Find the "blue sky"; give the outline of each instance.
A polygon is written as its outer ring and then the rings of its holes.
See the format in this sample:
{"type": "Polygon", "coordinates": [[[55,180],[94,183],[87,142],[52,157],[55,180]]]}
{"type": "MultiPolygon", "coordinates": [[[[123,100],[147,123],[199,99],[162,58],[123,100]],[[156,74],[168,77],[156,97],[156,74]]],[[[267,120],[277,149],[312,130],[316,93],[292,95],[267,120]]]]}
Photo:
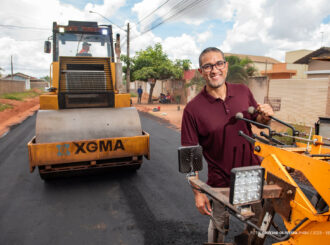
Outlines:
{"type": "MultiPolygon", "coordinates": [[[[106,0],[87,0],[47,0],[47,4],[42,0],[1,0],[0,29],[0,67],[4,69],[3,73],[10,73],[10,57],[13,56],[15,66],[14,71],[36,76],[48,75],[51,56],[43,53],[43,42],[51,33],[52,21],[67,25],[67,20],[77,20],[96,21],[103,24],[109,23],[98,15],[89,13],[90,10],[97,12],[121,27],[125,27],[128,21],[131,26],[131,54],[159,42],[163,45],[163,49],[171,59],[190,59],[194,68],[197,66],[198,55],[206,47],[215,46],[226,52],[255,55],[269,56],[283,62],[285,58],[285,52],[301,49],[315,50],[323,46],[330,46],[330,5],[328,0],[297,0],[293,1],[281,0],[247,0],[243,1],[235,0],[106,0]],[[166,21],[158,27],[142,35],[144,31],[175,13],[176,17],[166,21]],[[164,4],[161,8],[137,25],[142,19],[162,4],[164,4]],[[195,7],[186,8],[190,4],[195,7]]],[[[122,53],[125,53],[126,47],[125,39],[126,33],[114,26],[114,32],[122,35],[122,53]]]]}

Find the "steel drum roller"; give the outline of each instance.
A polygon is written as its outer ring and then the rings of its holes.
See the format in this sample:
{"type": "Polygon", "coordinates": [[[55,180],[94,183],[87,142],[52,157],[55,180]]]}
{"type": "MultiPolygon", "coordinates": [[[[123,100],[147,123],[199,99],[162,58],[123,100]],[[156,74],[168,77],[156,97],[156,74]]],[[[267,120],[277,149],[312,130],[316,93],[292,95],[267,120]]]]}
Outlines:
{"type": "Polygon", "coordinates": [[[36,126],[36,143],[45,143],[60,142],[96,139],[118,137],[129,137],[142,135],[142,131],[140,119],[136,108],[132,107],[125,108],[96,108],[82,109],[50,110],[40,110],[37,115],[36,126]]]}

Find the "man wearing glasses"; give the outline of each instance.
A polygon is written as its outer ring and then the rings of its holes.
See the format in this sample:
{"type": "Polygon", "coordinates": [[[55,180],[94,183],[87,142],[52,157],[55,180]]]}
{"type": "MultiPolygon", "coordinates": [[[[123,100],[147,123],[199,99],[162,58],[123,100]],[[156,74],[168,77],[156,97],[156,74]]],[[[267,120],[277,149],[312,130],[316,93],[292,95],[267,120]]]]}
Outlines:
{"type": "MultiPolygon", "coordinates": [[[[223,52],[214,46],[203,50],[199,57],[199,71],[205,80],[206,84],[202,91],[192,100],[185,107],[182,120],[181,137],[181,144],[184,146],[201,145],[203,149],[203,154],[208,164],[208,179],[207,184],[213,187],[230,187],[230,172],[232,168],[260,164],[259,158],[253,154],[253,148],[245,139],[238,135],[239,129],[248,135],[252,136],[251,125],[241,120],[235,120],[236,113],[242,112],[244,117],[265,124],[269,123],[270,117],[274,114],[272,108],[267,104],[260,105],[255,100],[251,92],[246,85],[227,83],[226,78],[228,70],[228,64],[225,60],[223,52]],[[257,113],[250,115],[247,111],[250,106],[257,108],[257,113]]],[[[212,202],[212,208],[209,200],[205,194],[193,189],[195,200],[195,204],[201,214],[206,215],[212,215],[216,224],[214,224],[211,219],[208,231],[208,242],[224,242],[224,229],[229,222],[229,216],[222,205],[217,202],[212,202]]]]}

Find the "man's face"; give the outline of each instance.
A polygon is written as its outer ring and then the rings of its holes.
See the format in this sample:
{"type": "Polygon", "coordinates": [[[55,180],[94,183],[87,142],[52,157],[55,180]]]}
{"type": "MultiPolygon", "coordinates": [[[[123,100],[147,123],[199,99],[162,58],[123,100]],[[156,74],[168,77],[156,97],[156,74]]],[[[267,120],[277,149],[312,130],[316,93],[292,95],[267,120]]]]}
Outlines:
{"type": "MultiPolygon", "coordinates": [[[[199,67],[199,71],[202,75],[206,81],[206,86],[213,89],[217,88],[223,85],[225,81],[227,75],[228,69],[228,63],[225,63],[223,68],[219,69],[216,68],[216,66],[211,66],[211,70],[209,71],[205,71],[205,69],[199,67]]],[[[221,53],[212,51],[205,54],[201,57],[201,67],[202,67],[207,64],[209,64],[213,65],[220,61],[224,61],[224,58],[221,53]]]]}

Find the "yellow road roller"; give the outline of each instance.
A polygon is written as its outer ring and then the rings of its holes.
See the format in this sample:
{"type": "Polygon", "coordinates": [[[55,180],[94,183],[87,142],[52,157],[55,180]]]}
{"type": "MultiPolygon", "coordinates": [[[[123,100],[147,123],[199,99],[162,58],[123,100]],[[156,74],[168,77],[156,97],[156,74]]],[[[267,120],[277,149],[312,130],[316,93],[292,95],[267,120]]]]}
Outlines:
{"type": "Polygon", "coordinates": [[[142,164],[143,156],[149,159],[149,134],[142,130],[139,115],[135,107],[131,107],[130,93],[119,93],[115,80],[123,75],[120,71],[116,73],[116,65],[114,58],[112,30],[111,26],[100,26],[95,22],[69,21],[68,25],[59,25],[54,21],[53,26],[53,35],[45,43],[45,53],[53,53],[53,61],[50,68],[51,85],[48,93],[40,95],[40,109],[37,114],[36,123],[36,134],[28,144],[30,169],[32,173],[37,166],[42,179],[48,179],[63,173],[83,172],[119,166],[128,166],[132,169],[138,169],[142,164]]]}

